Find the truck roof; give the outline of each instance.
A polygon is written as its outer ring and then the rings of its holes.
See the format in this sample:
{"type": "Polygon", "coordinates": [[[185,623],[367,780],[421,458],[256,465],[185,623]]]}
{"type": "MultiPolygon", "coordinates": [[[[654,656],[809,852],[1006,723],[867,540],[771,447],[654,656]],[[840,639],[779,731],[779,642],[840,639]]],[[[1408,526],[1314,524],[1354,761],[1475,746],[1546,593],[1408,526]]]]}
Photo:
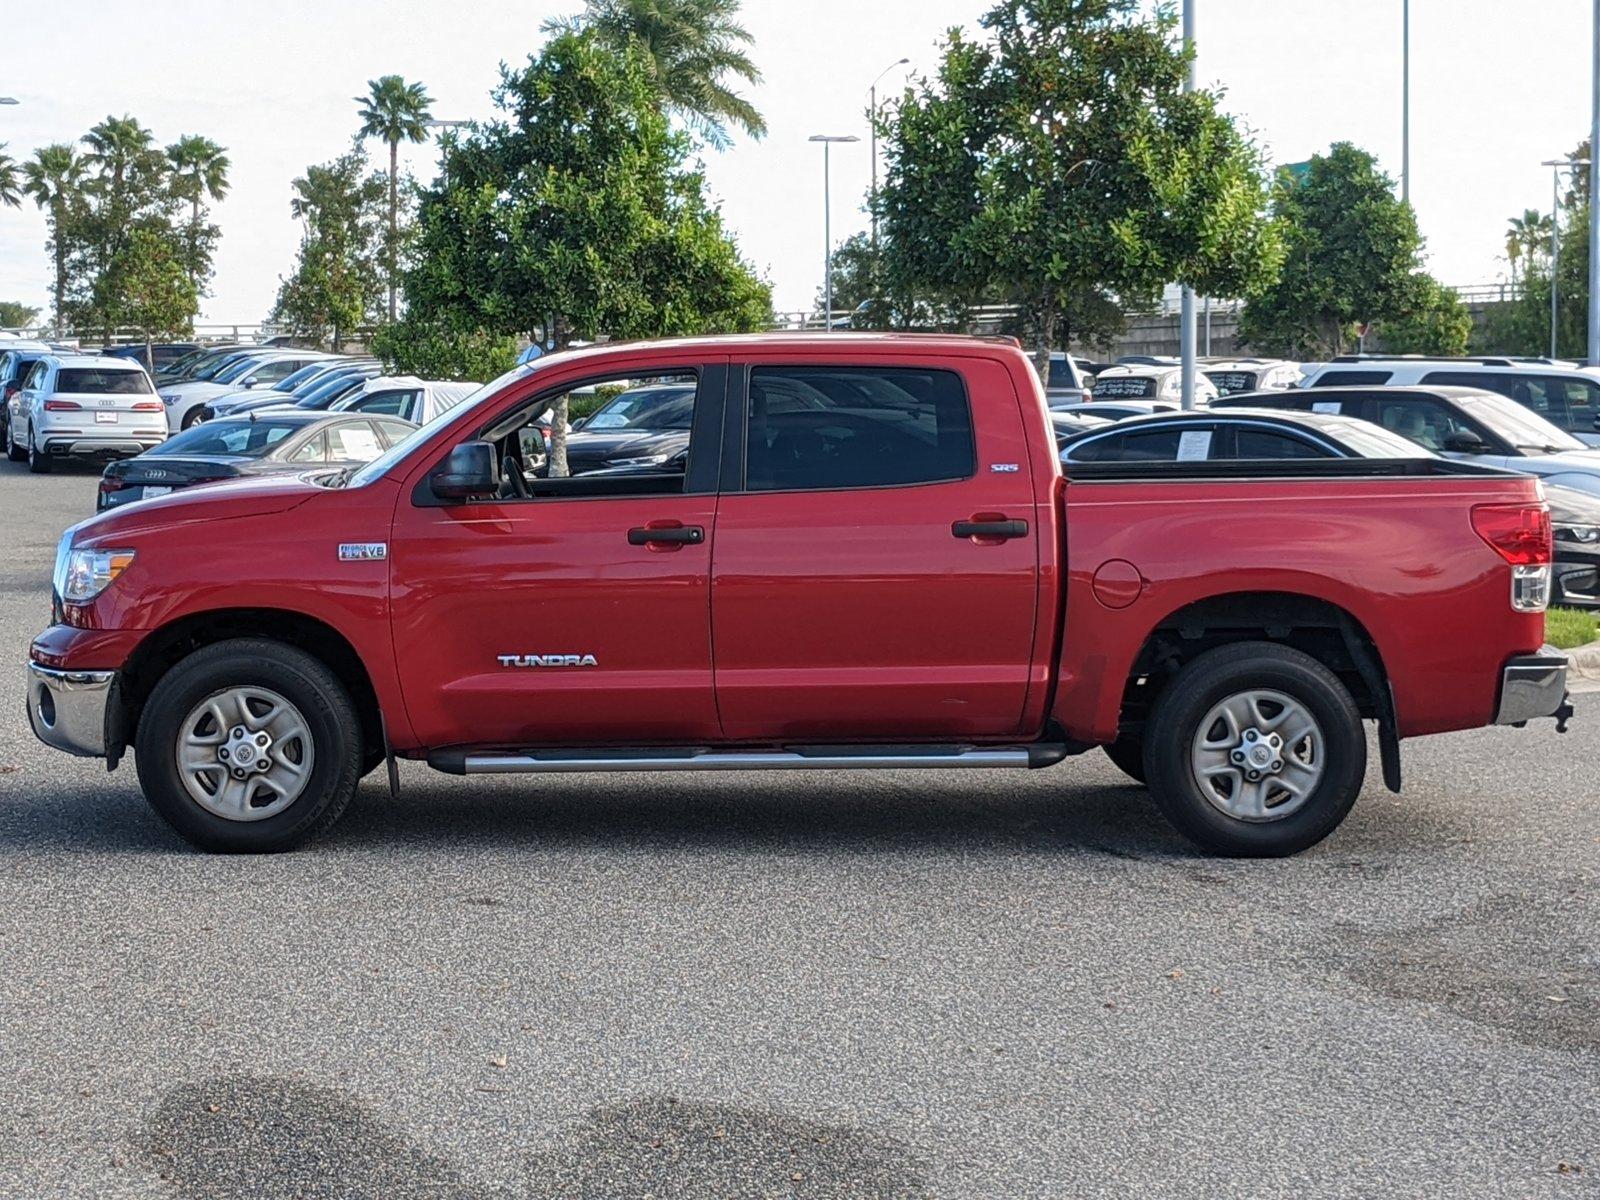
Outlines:
{"type": "Polygon", "coordinates": [[[747,334],[696,335],[678,338],[644,339],[599,343],[542,356],[530,365],[551,361],[567,361],[576,356],[603,358],[612,352],[650,347],[703,349],[735,352],[747,348],[772,349],[840,347],[858,348],[875,345],[896,346],[923,351],[949,350],[955,352],[969,351],[975,348],[1003,348],[1020,351],[1019,342],[1009,337],[917,332],[857,332],[841,331],[781,331],[747,334]]]}

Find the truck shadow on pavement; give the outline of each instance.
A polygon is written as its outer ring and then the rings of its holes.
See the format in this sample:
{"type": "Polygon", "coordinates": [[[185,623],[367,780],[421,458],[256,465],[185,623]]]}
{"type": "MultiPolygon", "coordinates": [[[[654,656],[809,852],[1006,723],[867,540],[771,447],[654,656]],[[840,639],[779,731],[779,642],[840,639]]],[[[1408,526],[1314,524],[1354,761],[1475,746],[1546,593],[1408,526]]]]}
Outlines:
{"type": "Polygon", "coordinates": [[[380,1200],[541,1200],[558,1197],[598,1200],[694,1200],[799,1195],[826,1200],[904,1200],[927,1195],[925,1166],[905,1143],[860,1127],[824,1124],[786,1114],[666,1096],[592,1110],[553,1144],[518,1162],[483,1163],[482,1167],[515,1181],[485,1185],[451,1160],[425,1152],[349,1092],[275,1076],[236,1075],[181,1086],[165,1094],[134,1145],[181,1197],[203,1200],[282,1200],[318,1196],[380,1200]]]}

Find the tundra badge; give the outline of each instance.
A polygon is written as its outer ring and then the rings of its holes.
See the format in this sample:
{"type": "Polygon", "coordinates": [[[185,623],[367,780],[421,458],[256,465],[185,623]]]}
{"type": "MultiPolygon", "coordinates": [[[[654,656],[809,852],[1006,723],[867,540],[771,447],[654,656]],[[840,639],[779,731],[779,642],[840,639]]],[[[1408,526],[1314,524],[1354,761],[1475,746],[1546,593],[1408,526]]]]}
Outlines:
{"type": "Polygon", "coordinates": [[[528,654],[524,655],[506,654],[497,656],[497,660],[501,666],[525,668],[572,667],[597,667],[597,660],[593,654],[528,654]]]}

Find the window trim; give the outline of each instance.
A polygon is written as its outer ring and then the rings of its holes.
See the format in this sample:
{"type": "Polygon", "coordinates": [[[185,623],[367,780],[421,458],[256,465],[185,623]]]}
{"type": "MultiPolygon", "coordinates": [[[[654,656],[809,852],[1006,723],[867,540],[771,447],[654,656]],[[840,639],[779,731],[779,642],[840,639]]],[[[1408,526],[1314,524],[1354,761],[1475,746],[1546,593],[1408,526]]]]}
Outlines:
{"type": "Polygon", "coordinates": [[[732,373],[738,375],[738,385],[733,397],[733,420],[724,421],[722,493],[761,496],[896,490],[968,482],[978,477],[978,428],[965,375],[954,366],[941,360],[941,365],[931,366],[915,361],[900,362],[883,360],[855,362],[810,358],[794,360],[742,360],[734,363],[732,373]],[[748,444],[751,378],[756,369],[786,370],[808,368],[869,371],[938,371],[955,377],[967,412],[972,454],[972,469],[968,474],[901,483],[853,484],[829,487],[779,488],[753,490],[748,486],[746,449],[748,444]]]}

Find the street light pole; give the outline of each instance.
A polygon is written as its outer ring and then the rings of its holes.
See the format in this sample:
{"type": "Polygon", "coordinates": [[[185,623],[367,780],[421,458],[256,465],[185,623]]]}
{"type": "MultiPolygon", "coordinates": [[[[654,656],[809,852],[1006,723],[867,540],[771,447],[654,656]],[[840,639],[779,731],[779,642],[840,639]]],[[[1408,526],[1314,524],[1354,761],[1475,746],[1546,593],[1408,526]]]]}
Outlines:
{"type": "Polygon", "coordinates": [[[830,155],[832,143],[856,143],[861,139],[854,135],[813,135],[808,139],[812,142],[821,142],[824,146],[824,231],[825,253],[824,296],[824,329],[831,332],[833,328],[832,317],[832,286],[831,263],[832,252],[831,231],[830,173],[831,169],[830,155]]]}
{"type": "Polygon", "coordinates": [[[1559,186],[1560,172],[1563,167],[1573,170],[1590,165],[1590,159],[1569,158],[1543,161],[1540,165],[1552,167],[1552,215],[1551,252],[1550,357],[1558,356],[1559,270],[1560,236],[1559,232],[1560,204],[1559,186]]]}
{"type": "Polygon", "coordinates": [[[1402,128],[1401,196],[1403,202],[1410,203],[1409,181],[1410,171],[1410,38],[1410,0],[1402,0],[1403,10],[1402,128]]]}
{"type": "Polygon", "coordinates": [[[1592,36],[1593,41],[1590,161],[1589,277],[1587,361],[1590,366],[1600,366],[1600,202],[1600,141],[1600,0],[1595,0],[1592,36]]]}
{"type": "MultiPolygon", "coordinates": [[[[1195,407],[1196,345],[1196,332],[1195,291],[1186,283],[1181,289],[1180,320],[1181,400],[1183,410],[1191,410],[1195,407]]],[[[1182,32],[1184,47],[1189,56],[1183,90],[1187,93],[1194,91],[1196,78],[1195,47],[1195,0],[1183,0],[1182,19],[1182,32]]]]}
{"type": "Polygon", "coordinates": [[[869,87],[869,108],[871,147],[871,173],[870,198],[871,220],[871,240],[874,251],[878,243],[878,216],[876,206],[878,190],[878,164],[876,122],[878,111],[876,96],[876,84],[888,73],[898,67],[909,63],[909,58],[903,57],[882,70],[869,87]]]}

